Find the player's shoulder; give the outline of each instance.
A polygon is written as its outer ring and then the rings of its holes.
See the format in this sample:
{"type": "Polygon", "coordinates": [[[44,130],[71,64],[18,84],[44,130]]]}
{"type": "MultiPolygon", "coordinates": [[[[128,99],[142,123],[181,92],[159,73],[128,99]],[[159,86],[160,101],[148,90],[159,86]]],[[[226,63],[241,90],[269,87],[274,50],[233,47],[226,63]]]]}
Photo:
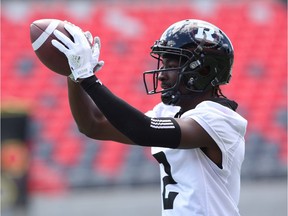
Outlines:
{"type": "Polygon", "coordinates": [[[242,116],[238,113],[236,112],[232,109],[219,103],[212,101],[203,101],[196,106],[195,109],[192,109],[183,114],[182,117],[193,117],[198,116],[199,118],[206,119],[210,119],[213,121],[220,120],[224,120],[231,123],[236,122],[241,122],[246,125],[247,124],[247,120],[242,116]]]}
{"type": "Polygon", "coordinates": [[[199,123],[201,122],[204,124],[208,124],[212,126],[214,125],[217,127],[220,125],[225,126],[229,126],[233,128],[237,128],[237,130],[241,130],[244,134],[245,133],[247,125],[247,120],[242,116],[238,113],[231,109],[226,106],[224,106],[219,103],[211,101],[204,101],[200,103],[193,109],[188,111],[182,115],[182,118],[191,118],[195,120],[199,123]],[[237,125],[237,127],[234,126],[237,125]]]}
{"type": "Polygon", "coordinates": [[[200,111],[211,112],[228,115],[240,115],[234,110],[236,109],[233,109],[228,105],[223,104],[218,102],[207,100],[208,101],[204,101],[198,104],[195,108],[196,111],[200,111]]]}

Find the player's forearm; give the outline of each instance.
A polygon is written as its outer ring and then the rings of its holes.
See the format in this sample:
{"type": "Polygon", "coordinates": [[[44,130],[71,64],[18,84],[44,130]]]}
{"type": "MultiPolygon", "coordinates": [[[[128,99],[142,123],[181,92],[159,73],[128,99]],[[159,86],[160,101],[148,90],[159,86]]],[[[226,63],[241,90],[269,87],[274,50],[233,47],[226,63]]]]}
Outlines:
{"type": "Polygon", "coordinates": [[[104,117],[100,111],[97,107],[91,100],[87,93],[83,91],[83,89],[77,84],[72,81],[68,78],[68,93],[70,109],[72,113],[74,119],[78,127],[79,131],[85,134],[90,137],[92,137],[92,133],[94,133],[97,129],[97,121],[98,123],[98,127],[100,127],[100,123],[101,121],[104,117]]]}
{"type": "Polygon", "coordinates": [[[82,89],[80,85],[75,83],[68,78],[68,92],[70,108],[74,119],[77,125],[80,132],[91,138],[99,140],[110,140],[122,143],[129,144],[133,144],[133,142],[116,129],[106,118],[91,99],[87,93],[82,89]]]}

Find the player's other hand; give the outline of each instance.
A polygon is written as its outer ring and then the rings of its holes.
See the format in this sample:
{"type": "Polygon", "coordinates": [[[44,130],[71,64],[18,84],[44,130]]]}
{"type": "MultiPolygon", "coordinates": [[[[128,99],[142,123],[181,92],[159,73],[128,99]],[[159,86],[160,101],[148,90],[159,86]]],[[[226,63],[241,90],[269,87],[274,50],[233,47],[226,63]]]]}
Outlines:
{"type": "Polygon", "coordinates": [[[80,28],[72,24],[66,23],[64,27],[72,36],[74,41],[73,41],[58,30],[54,30],[54,34],[59,41],[55,40],[52,40],[52,45],[56,47],[60,51],[66,55],[72,74],[74,80],[86,78],[94,75],[94,71],[98,70],[103,66],[104,62],[99,60],[100,50],[100,40],[94,40],[94,45],[91,40],[92,36],[90,32],[84,33],[80,28]]]}

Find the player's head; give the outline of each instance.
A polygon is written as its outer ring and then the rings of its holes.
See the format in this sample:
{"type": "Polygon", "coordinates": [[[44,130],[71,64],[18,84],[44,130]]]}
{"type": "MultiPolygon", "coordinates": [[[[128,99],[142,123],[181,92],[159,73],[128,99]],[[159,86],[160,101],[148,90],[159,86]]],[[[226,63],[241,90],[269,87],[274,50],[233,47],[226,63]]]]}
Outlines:
{"type": "Polygon", "coordinates": [[[162,100],[164,103],[173,105],[177,104],[182,94],[179,89],[180,85],[184,85],[189,92],[205,92],[214,88],[220,85],[227,84],[231,77],[231,73],[234,57],[234,51],[231,42],[225,33],[217,27],[207,22],[193,19],[189,19],[174,23],[163,33],[160,39],[156,41],[152,47],[151,56],[158,60],[158,65],[157,70],[147,71],[143,73],[144,82],[147,93],[149,94],[162,93],[162,100]],[[175,84],[168,88],[162,89],[158,84],[158,79],[160,74],[170,72],[174,70],[177,74],[177,78],[175,84]],[[170,67],[165,64],[166,59],[172,59],[178,62],[177,66],[170,67]],[[152,83],[151,87],[148,85],[152,83]]]}

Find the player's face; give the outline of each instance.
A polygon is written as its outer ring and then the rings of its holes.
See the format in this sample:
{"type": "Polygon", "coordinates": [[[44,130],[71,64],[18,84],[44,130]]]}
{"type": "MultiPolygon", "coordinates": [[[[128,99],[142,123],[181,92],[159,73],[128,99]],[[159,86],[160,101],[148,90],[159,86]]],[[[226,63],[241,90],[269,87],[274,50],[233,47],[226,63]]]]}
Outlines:
{"type": "MultiPolygon", "coordinates": [[[[174,86],[177,82],[179,74],[179,68],[181,64],[177,58],[163,58],[162,65],[161,69],[165,69],[165,71],[160,73],[158,77],[159,82],[160,80],[161,86],[161,87],[163,90],[174,87],[174,86]],[[170,68],[171,70],[168,69],[170,68]]],[[[180,82],[179,89],[178,89],[181,93],[185,94],[188,92],[184,84],[180,82]]]]}
{"type": "Polygon", "coordinates": [[[179,67],[179,61],[176,59],[168,58],[164,58],[162,62],[162,64],[161,69],[165,69],[167,71],[159,73],[158,80],[160,81],[162,90],[163,89],[167,89],[173,87],[177,81],[179,71],[174,69],[179,67]],[[171,68],[171,70],[168,69],[171,68]]]}

